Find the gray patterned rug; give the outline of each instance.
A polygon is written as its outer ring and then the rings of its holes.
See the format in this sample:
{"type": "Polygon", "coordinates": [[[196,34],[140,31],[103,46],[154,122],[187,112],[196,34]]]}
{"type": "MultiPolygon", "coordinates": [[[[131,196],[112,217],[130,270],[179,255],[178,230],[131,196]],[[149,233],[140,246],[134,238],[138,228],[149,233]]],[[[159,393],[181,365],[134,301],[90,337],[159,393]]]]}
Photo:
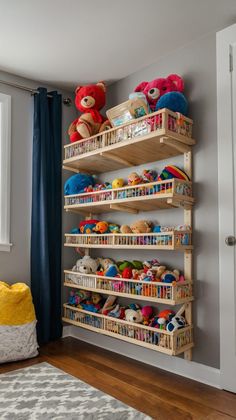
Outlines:
{"type": "Polygon", "coordinates": [[[42,363],[4,374],[0,374],[0,419],[5,420],[91,420],[150,420],[150,418],[110,396],[69,375],[47,363],[42,363]]]}

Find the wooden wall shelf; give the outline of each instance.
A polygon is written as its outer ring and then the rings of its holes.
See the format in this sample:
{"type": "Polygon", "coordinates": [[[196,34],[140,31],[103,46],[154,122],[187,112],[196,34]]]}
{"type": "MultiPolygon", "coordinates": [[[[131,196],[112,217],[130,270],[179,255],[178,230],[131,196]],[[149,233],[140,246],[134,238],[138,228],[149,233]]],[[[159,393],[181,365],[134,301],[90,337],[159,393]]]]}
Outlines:
{"type": "Polygon", "coordinates": [[[179,282],[171,284],[160,282],[151,282],[128,279],[110,277],[106,277],[89,274],[83,274],[69,270],[64,270],[65,278],[64,286],[66,287],[93,291],[98,293],[111,295],[152,302],[160,303],[170,305],[179,305],[193,300],[192,291],[192,282],[179,282]]]}
{"type": "Polygon", "coordinates": [[[148,327],[144,325],[132,323],[103,315],[102,314],[94,313],[73,307],[69,305],[64,305],[64,314],[63,321],[73,325],[76,325],[89,330],[116,338],[170,355],[177,355],[193,347],[192,334],[192,326],[188,326],[173,333],[156,328],[148,327]]]}
{"type": "MultiPolygon", "coordinates": [[[[185,283],[170,284],[101,277],[95,274],[84,275],[66,269],[64,285],[69,288],[82,289],[129,299],[173,306],[182,304],[187,326],[172,333],[140,324],[135,324],[122,320],[64,305],[63,321],[76,326],[170,355],[184,354],[185,359],[191,360],[193,343],[192,324],[192,252],[191,231],[172,230],[159,233],[139,234],[101,234],[65,234],[65,247],[85,248],[85,254],[89,256],[89,249],[119,249],[184,251],[184,271],[185,283]]],[[[72,172],[101,173],[171,158],[182,154],[184,158],[184,169],[191,180],[192,174],[192,145],[196,144],[192,136],[192,120],[166,109],[156,112],[83,140],[64,146],[65,158],[63,162],[63,168],[72,172]]],[[[175,179],[129,187],[124,187],[120,189],[106,190],[65,197],[65,210],[82,214],[89,219],[94,214],[101,214],[105,212],[118,211],[136,214],[140,211],[153,211],[159,209],[169,209],[182,206],[184,214],[184,225],[192,227],[192,208],[194,201],[192,194],[192,183],[175,179]]]]}
{"type": "Polygon", "coordinates": [[[82,171],[89,173],[99,173],[112,171],[130,166],[135,166],[140,164],[162,160],[189,152],[191,147],[196,142],[191,137],[192,120],[182,116],[183,128],[179,124],[180,119],[177,114],[165,109],[163,109],[147,116],[132,121],[124,125],[104,132],[84,140],[64,146],[65,150],[64,169],[71,170],[75,172],[82,171]],[[140,125],[139,135],[132,135],[132,132],[140,125]],[[140,135],[142,132],[147,134],[140,135]],[[145,122],[147,126],[145,129],[145,122]]]}
{"type": "Polygon", "coordinates": [[[130,213],[137,213],[140,211],[151,211],[179,207],[190,209],[194,202],[192,195],[192,186],[191,182],[175,179],[165,181],[160,181],[132,186],[128,186],[121,188],[104,190],[74,195],[65,196],[65,204],[64,209],[67,211],[76,211],[81,214],[94,213],[98,214],[108,212],[120,211],[130,213]]]}
{"type": "Polygon", "coordinates": [[[68,247],[94,248],[127,249],[139,249],[143,250],[147,249],[164,250],[175,250],[184,251],[193,249],[192,245],[188,244],[184,244],[186,237],[191,237],[191,231],[168,231],[170,232],[141,234],[102,234],[65,234],[66,241],[64,245],[68,247]]]}

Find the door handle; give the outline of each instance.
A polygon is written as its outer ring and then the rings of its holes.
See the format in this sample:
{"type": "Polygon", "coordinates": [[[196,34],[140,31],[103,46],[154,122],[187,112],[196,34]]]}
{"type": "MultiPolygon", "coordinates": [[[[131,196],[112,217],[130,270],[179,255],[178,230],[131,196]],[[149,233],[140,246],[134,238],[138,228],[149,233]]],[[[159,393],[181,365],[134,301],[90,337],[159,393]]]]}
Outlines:
{"type": "Polygon", "coordinates": [[[234,246],[236,242],[236,238],[233,236],[228,236],[225,238],[225,242],[227,246],[234,246]]]}

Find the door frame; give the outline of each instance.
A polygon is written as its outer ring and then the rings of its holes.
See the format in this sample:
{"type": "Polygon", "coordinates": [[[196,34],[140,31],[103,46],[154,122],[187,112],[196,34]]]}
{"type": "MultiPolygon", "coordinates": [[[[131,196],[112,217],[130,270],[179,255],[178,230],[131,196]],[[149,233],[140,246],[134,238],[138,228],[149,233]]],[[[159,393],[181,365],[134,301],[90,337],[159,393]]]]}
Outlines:
{"type": "Polygon", "coordinates": [[[230,363],[236,356],[236,330],[235,307],[235,274],[235,257],[235,246],[227,246],[224,239],[229,235],[235,236],[235,195],[231,192],[235,191],[234,168],[233,162],[234,158],[233,124],[232,113],[232,74],[233,70],[232,53],[232,48],[236,41],[236,24],[235,24],[217,33],[216,39],[217,55],[217,127],[218,149],[218,195],[219,217],[219,281],[220,313],[220,373],[221,387],[232,392],[236,392],[236,379],[233,373],[234,367],[230,363]],[[228,312],[232,311],[232,307],[234,312],[233,320],[228,312]],[[230,326],[228,320],[229,316],[231,320],[230,326]]]}

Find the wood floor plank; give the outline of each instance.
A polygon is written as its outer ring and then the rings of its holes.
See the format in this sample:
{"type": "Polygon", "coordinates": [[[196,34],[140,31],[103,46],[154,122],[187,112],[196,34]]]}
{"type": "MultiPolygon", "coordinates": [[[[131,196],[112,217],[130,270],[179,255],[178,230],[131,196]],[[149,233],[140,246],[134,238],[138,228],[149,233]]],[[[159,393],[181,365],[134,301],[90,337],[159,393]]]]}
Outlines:
{"type": "Polygon", "coordinates": [[[39,357],[26,361],[7,364],[0,366],[0,374],[9,371],[45,361],[64,371],[105,392],[157,420],[229,420],[236,419],[236,395],[217,389],[136,361],[75,339],[68,337],[42,347],[39,357]]]}

